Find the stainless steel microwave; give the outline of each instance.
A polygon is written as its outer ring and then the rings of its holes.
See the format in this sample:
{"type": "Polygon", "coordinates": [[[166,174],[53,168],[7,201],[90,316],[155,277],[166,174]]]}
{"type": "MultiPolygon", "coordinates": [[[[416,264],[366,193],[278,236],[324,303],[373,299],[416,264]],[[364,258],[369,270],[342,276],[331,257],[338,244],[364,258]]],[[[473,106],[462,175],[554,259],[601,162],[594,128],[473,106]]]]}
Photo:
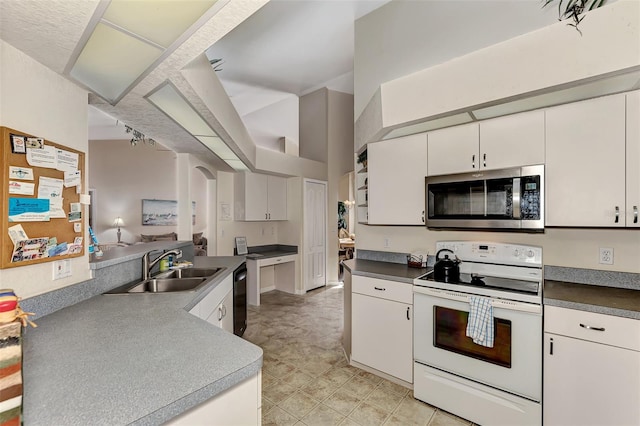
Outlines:
{"type": "Polygon", "coordinates": [[[521,230],[528,232],[544,232],[544,164],[515,168],[426,177],[426,208],[427,212],[426,225],[431,228],[521,230]]]}

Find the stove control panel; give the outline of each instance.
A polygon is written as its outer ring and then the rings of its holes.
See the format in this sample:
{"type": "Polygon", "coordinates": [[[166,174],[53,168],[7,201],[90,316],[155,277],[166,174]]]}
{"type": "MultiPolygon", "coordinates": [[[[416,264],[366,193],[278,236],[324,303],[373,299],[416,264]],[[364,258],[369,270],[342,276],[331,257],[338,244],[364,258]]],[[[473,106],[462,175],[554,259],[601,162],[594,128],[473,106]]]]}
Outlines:
{"type": "Polygon", "coordinates": [[[436,250],[447,249],[452,250],[459,259],[469,261],[513,265],[521,265],[542,267],[542,247],[514,244],[464,241],[445,241],[436,243],[436,250]]]}

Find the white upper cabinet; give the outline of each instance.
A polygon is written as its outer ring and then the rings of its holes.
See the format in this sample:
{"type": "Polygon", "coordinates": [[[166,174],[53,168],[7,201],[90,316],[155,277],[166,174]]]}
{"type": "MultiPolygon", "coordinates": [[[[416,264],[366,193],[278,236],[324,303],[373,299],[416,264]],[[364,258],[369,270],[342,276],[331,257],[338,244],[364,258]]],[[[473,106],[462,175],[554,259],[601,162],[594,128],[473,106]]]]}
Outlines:
{"type": "Polygon", "coordinates": [[[640,90],[626,94],[627,107],[626,110],[626,175],[626,227],[640,227],[640,132],[640,90]]]}
{"type": "Polygon", "coordinates": [[[542,109],[528,112],[501,117],[480,122],[480,148],[479,155],[480,169],[500,169],[530,165],[545,164],[545,114],[542,109]]]}
{"type": "Polygon", "coordinates": [[[287,182],[286,178],[274,176],[267,176],[268,184],[267,188],[268,200],[267,206],[268,220],[287,220],[287,182]]]}
{"type": "Polygon", "coordinates": [[[245,172],[245,173],[235,173],[234,190],[235,195],[234,212],[234,219],[240,221],[257,221],[280,220],[287,220],[287,187],[285,178],[268,175],[245,172]]]}
{"type": "Polygon", "coordinates": [[[367,149],[368,153],[368,223],[380,225],[425,225],[425,178],[427,174],[427,133],[423,133],[369,144],[367,149]]]}
{"type": "Polygon", "coordinates": [[[546,110],[546,226],[625,227],[625,94],[604,97],[563,105],[546,110]]]}
{"type": "Polygon", "coordinates": [[[434,131],[428,133],[428,175],[437,175],[468,172],[470,171],[479,170],[479,126],[477,122],[469,124],[452,127],[434,131]]]}
{"type": "Polygon", "coordinates": [[[491,170],[530,165],[543,164],[545,160],[545,146],[544,142],[545,114],[543,110],[537,110],[434,131],[428,134],[429,175],[438,175],[471,172],[481,170],[491,170]]]}

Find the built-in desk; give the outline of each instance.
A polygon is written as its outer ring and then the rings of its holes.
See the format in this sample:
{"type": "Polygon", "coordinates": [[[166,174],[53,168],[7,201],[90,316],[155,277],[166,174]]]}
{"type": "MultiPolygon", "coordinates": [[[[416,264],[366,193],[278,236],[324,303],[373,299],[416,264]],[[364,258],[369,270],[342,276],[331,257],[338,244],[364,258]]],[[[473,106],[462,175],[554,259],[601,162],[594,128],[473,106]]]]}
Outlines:
{"type": "Polygon", "coordinates": [[[288,293],[295,294],[296,284],[296,262],[298,259],[297,246],[273,245],[263,246],[249,247],[249,253],[246,257],[247,261],[247,300],[249,305],[260,306],[260,293],[273,290],[280,290],[288,293]]]}

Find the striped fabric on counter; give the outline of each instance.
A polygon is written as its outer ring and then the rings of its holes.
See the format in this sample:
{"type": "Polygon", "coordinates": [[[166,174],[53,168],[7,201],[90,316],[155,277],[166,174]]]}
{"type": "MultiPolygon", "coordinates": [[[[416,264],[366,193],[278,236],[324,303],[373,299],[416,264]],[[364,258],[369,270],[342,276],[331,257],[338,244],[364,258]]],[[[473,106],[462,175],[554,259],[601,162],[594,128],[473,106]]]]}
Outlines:
{"type": "Polygon", "coordinates": [[[21,322],[14,322],[0,325],[0,426],[19,426],[21,422],[22,394],[22,373],[21,369],[22,365],[21,326],[21,322]]]}

